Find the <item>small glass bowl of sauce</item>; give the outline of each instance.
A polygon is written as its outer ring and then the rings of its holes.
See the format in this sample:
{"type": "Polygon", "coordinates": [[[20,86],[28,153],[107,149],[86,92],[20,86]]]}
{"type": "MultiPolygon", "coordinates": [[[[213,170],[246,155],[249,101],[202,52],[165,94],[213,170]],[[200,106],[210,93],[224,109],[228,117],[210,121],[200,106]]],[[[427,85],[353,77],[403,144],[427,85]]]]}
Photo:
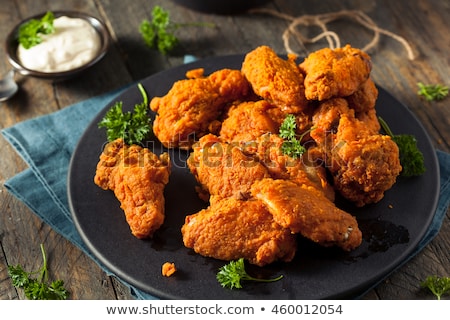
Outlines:
{"type": "Polygon", "coordinates": [[[18,42],[18,32],[21,25],[32,19],[41,19],[45,13],[33,16],[19,23],[9,34],[6,41],[6,52],[10,63],[17,72],[23,75],[52,80],[64,80],[75,76],[94,65],[103,58],[109,48],[110,40],[110,36],[105,24],[96,18],[83,13],[71,11],[55,11],[53,13],[55,18],[54,22],[55,32],[47,35],[42,35],[43,42],[29,49],[24,49],[18,42]]]}

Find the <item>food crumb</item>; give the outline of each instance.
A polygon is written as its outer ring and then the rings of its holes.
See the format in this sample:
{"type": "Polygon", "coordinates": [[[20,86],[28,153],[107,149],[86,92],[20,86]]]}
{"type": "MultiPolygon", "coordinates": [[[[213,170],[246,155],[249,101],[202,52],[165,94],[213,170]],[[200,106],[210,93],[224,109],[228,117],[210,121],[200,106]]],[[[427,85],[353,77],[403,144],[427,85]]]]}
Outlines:
{"type": "Polygon", "coordinates": [[[190,70],[186,72],[186,78],[191,79],[196,79],[203,78],[204,76],[204,70],[203,68],[200,68],[196,69],[190,70]]]}
{"type": "Polygon", "coordinates": [[[162,266],[162,275],[166,277],[170,277],[172,275],[176,272],[176,268],[174,263],[169,262],[165,262],[162,266]]]}
{"type": "Polygon", "coordinates": [[[391,204],[389,204],[388,207],[389,209],[393,209],[393,205],[391,204]]]}

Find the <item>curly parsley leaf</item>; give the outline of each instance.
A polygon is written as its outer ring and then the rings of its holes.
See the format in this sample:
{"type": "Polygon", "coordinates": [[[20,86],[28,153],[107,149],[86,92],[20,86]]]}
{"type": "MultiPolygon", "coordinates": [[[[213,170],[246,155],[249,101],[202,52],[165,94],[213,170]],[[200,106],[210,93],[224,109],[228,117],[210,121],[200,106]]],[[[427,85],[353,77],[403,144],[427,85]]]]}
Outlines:
{"type": "Polygon", "coordinates": [[[429,276],[421,283],[421,287],[426,288],[427,288],[436,296],[439,301],[443,295],[449,293],[450,293],[450,277],[429,276]]]}
{"type": "Polygon", "coordinates": [[[312,128],[305,132],[297,138],[296,129],[297,125],[295,116],[291,114],[288,114],[281,125],[279,131],[279,136],[285,140],[282,145],[281,148],[282,153],[295,159],[301,157],[306,151],[306,149],[301,143],[302,138],[309,132],[314,129],[312,128]]]}
{"type": "Polygon", "coordinates": [[[26,297],[31,300],[62,300],[67,299],[69,293],[64,286],[64,281],[58,280],[48,283],[48,276],[47,259],[43,244],[40,245],[43,261],[43,265],[39,270],[31,272],[26,272],[20,265],[8,267],[8,273],[14,287],[23,289],[26,297]],[[39,278],[34,278],[33,275],[39,275],[39,278]]]}
{"type": "Polygon", "coordinates": [[[264,279],[256,278],[251,276],[246,272],[245,267],[244,259],[241,258],[235,261],[231,261],[227,264],[221,267],[217,273],[216,277],[221,286],[227,288],[231,289],[235,288],[239,289],[242,288],[241,280],[242,281],[271,282],[277,281],[283,278],[283,274],[278,277],[271,279],[264,279]]]}
{"type": "Polygon", "coordinates": [[[153,7],[151,14],[152,18],[151,20],[144,19],[141,23],[139,29],[139,30],[146,45],[151,48],[156,49],[161,53],[165,55],[167,54],[175,48],[179,42],[179,40],[175,35],[175,31],[181,27],[190,26],[206,26],[213,27],[215,24],[203,23],[186,23],[184,24],[172,22],[168,11],[157,5],[153,7]]]}
{"type": "Polygon", "coordinates": [[[397,145],[399,149],[400,162],[402,166],[402,170],[400,175],[406,177],[419,176],[423,174],[426,169],[424,163],[424,157],[422,152],[418,149],[417,145],[417,141],[413,135],[409,135],[405,134],[394,135],[393,133],[385,121],[379,116],[379,121],[383,129],[392,139],[397,145]]]}
{"type": "Polygon", "coordinates": [[[416,84],[420,87],[416,94],[423,96],[428,101],[442,100],[443,99],[449,94],[449,87],[441,84],[436,84],[432,85],[430,84],[426,85],[420,82],[416,84]]]}
{"type": "Polygon", "coordinates": [[[148,114],[149,107],[147,94],[141,84],[137,84],[143,99],[142,103],[135,105],[133,111],[123,112],[123,102],[116,102],[108,111],[103,119],[98,124],[98,128],[106,128],[107,137],[108,141],[113,141],[119,138],[123,138],[126,144],[140,144],[148,137],[150,132],[152,131],[151,120],[148,114]]]}
{"type": "Polygon", "coordinates": [[[41,43],[42,39],[41,34],[50,34],[54,32],[54,28],[53,24],[54,18],[54,14],[49,11],[39,20],[35,19],[30,20],[19,27],[18,38],[18,42],[26,49],[30,48],[41,43]]]}

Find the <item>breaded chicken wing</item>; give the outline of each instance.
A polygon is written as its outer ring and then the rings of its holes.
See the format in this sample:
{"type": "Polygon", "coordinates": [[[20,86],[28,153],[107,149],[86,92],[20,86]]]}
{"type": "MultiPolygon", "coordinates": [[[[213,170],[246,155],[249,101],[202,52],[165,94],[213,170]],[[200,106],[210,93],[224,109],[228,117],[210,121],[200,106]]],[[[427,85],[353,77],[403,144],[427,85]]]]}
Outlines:
{"type": "Polygon", "coordinates": [[[351,95],[345,97],[348,103],[349,107],[355,110],[355,114],[366,112],[375,108],[376,104],[376,101],[378,97],[378,90],[375,84],[371,78],[369,78],[364,82],[362,83],[358,90],[351,95]]]}
{"type": "Polygon", "coordinates": [[[255,200],[244,201],[233,198],[222,199],[213,197],[209,207],[195,214],[187,216],[181,230],[182,232],[184,245],[201,255],[227,261],[242,258],[246,259],[251,263],[259,266],[263,266],[278,260],[287,262],[292,260],[296,251],[296,237],[288,230],[277,224],[262,202],[255,200]]]}
{"type": "Polygon", "coordinates": [[[374,133],[378,133],[381,127],[377,115],[375,107],[378,94],[378,90],[374,82],[370,78],[364,82],[358,90],[353,94],[345,98],[347,101],[350,108],[355,110],[355,117],[359,120],[365,123],[367,128],[371,130],[374,133]]]}
{"type": "Polygon", "coordinates": [[[313,117],[313,122],[316,129],[311,132],[311,137],[315,140],[323,154],[324,160],[333,178],[335,189],[347,199],[353,202],[360,207],[370,203],[375,203],[381,200],[384,196],[385,191],[391,188],[402,169],[400,163],[398,145],[388,136],[376,133],[363,122],[355,118],[354,109],[348,108],[346,100],[341,98],[335,98],[322,103],[313,117]]]}
{"type": "Polygon", "coordinates": [[[255,157],[244,155],[239,143],[224,143],[216,136],[210,134],[201,138],[198,143],[194,145],[193,150],[187,161],[188,167],[201,186],[200,195],[203,200],[209,195],[217,195],[224,198],[231,197],[242,199],[248,198],[251,184],[255,181],[270,176],[267,170],[255,157]]]}
{"type": "Polygon", "coordinates": [[[227,105],[236,100],[241,100],[251,93],[251,89],[248,82],[239,70],[223,69],[213,73],[207,77],[196,78],[199,76],[198,71],[188,75],[194,78],[181,80],[174,83],[172,87],[166,95],[162,97],[154,97],[150,103],[150,108],[157,113],[156,117],[153,124],[153,130],[156,136],[164,146],[171,148],[179,147],[185,149],[190,149],[195,140],[212,131],[212,124],[222,113],[227,105]]]}
{"type": "Polygon", "coordinates": [[[275,133],[279,131],[279,126],[272,118],[270,114],[270,110],[276,108],[271,104],[265,100],[260,100],[258,101],[250,101],[241,103],[230,108],[222,124],[220,132],[220,138],[227,142],[247,142],[256,140],[260,136],[268,132],[275,133]]]}
{"type": "Polygon", "coordinates": [[[348,251],[355,249],[362,243],[362,235],[355,218],[348,213],[336,207],[332,202],[316,189],[305,185],[299,185],[287,180],[262,179],[253,184],[251,190],[252,195],[263,202],[267,207],[277,223],[295,233],[299,233],[303,236],[323,246],[337,246],[348,251]]]}
{"type": "MultiPolygon", "coordinates": [[[[330,201],[334,201],[335,197],[334,189],[328,182],[325,168],[312,161],[309,156],[308,150],[299,158],[295,159],[284,154],[281,149],[284,140],[279,135],[273,134],[266,134],[259,137],[256,141],[257,148],[255,154],[259,160],[267,169],[273,179],[280,179],[289,180],[299,185],[305,184],[314,188],[323,193],[330,201]]],[[[247,150],[251,150],[247,146],[247,150]]]]}
{"type": "Polygon", "coordinates": [[[163,193],[165,186],[169,181],[170,165],[169,155],[166,152],[158,157],[148,149],[135,145],[128,146],[122,139],[117,139],[106,146],[97,165],[94,181],[98,186],[105,190],[112,190],[117,198],[120,202],[125,214],[126,220],[130,227],[132,234],[138,238],[146,238],[151,237],[156,230],[164,223],[165,210],[164,206],[165,202],[163,193]]]}
{"type": "Polygon", "coordinates": [[[304,79],[303,75],[295,62],[296,56],[289,55],[287,61],[281,58],[269,47],[265,46],[261,46],[246,54],[241,70],[250,83],[255,93],[271,103],[278,106],[286,113],[295,113],[302,112],[307,106],[307,102],[304,93],[304,79]]]}
{"type": "Polygon", "coordinates": [[[299,65],[305,75],[304,83],[305,91],[305,95],[308,100],[317,100],[321,101],[335,97],[345,97],[351,95],[357,91],[360,87],[369,77],[371,70],[371,59],[366,53],[347,44],[345,47],[335,49],[325,48],[312,53],[299,65]]]}

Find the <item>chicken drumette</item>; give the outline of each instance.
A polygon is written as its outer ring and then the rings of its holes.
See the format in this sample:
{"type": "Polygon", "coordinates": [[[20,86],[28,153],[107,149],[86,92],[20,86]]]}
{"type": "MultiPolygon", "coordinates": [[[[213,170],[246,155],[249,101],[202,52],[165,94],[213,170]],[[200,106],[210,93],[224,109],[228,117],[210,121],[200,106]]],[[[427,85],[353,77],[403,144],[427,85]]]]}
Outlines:
{"type": "Polygon", "coordinates": [[[296,236],[287,229],[282,227],[274,221],[273,217],[262,203],[257,200],[242,200],[231,198],[212,197],[210,207],[185,218],[185,223],[181,229],[185,246],[204,256],[228,261],[244,258],[254,265],[263,266],[278,260],[287,262],[292,260],[296,251],[296,236]]]}
{"type": "Polygon", "coordinates": [[[163,224],[165,215],[165,199],[163,193],[165,186],[169,182],[170,164],[169,157],[167,153],[157,156],[148,149],[135,145],[128,146],[121,138],[107,144],[104,150],[100,156],[100,161],[98,162],[94,181],[98,186],[105,190],[112,190],[119,201],[125,213],[126,220],[129,225],[133,235],[139,238],[146,238],[151,237],[156,230],[163,224]]]}
{"type": "Polygon", "coordinates": [[[400,164],[398,145],[388,136],[374,132],[373,128],[355,117],[355,111],[349,108],[346,100],[341,97],[324,101],[315,112],[313,119],[315,129],[311,133],[311,137],[317,142],[319,153],[332,176],[335,190],[360,207],[370,203],[376,203],[382,199],[385,192],[392,187],[402,168],[400,164]]]}
{"type": "Polygon", "coordinates": [[[287,180],[277,179],[263,179],[253,184],[251,190],[252,195],[263,202],[273,216],[274,220],[283,227],[289,229],[293,233],[298,233],[314,242],[324,246],[337,246],[348,251],[354,249],[360,245],[362,240],[362,235],[355,218],[346,212],[340,209],[321,192],[314,188],[306,185],[299,185],[287,180]]]}
{"type": "Polygon", "coordinates": [[[162,97],[155,97],[151,100],[150,108],[157,113],[153,126],[154,133],[164,146],[171,148],[177,148],[190,149],[195,140],[210,132],[214,133],[218,129],[215,125],[217,120],[229,104],[235,101],[246,97],[252,92],[248,82],[239,70],[223,69],[217,71],[206,77],[203,77],[201,72],[197,73],[192,71],[187,75],[194,74],[196,78],[180,80],[174,83],[172,87],[166,95],[162,97]]]}

